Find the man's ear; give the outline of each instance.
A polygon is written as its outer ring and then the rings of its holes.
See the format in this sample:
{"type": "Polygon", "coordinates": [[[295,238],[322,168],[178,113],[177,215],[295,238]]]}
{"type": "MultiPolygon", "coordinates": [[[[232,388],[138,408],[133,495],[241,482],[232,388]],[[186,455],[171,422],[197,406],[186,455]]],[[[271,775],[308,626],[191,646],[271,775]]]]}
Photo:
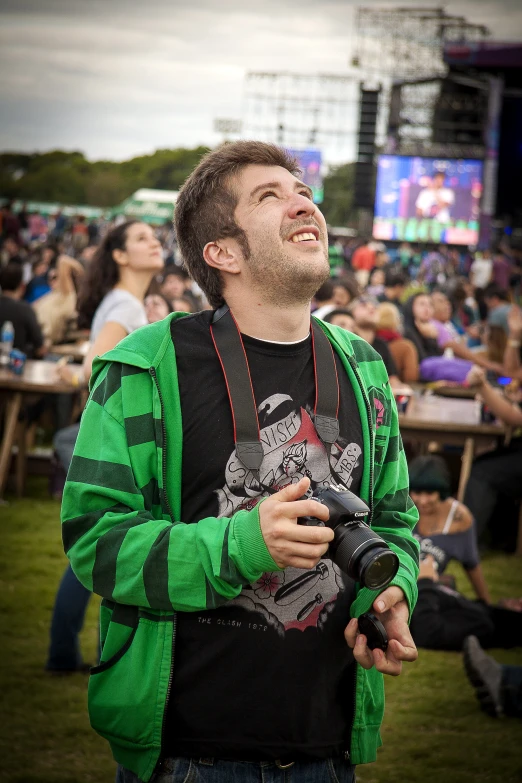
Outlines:
{"type": "Polygon", "coordinates": [[[240,271],[240,265],[239,260],[240,252],[234,240],[229,239],[216,242],[208,242],[203,249],[203,258],[207,264],[221,272],[225,272],[231,274],[238,274],[240,271]]]}

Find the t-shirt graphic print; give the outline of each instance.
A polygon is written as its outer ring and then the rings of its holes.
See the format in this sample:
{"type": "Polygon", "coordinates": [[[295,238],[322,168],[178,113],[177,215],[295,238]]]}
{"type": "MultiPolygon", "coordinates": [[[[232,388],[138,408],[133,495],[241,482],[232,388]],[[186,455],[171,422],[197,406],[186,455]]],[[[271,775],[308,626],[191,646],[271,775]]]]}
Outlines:
{"type": "MultiPolygon", "coordinates": [[[[234,449],[225,467],[225,485],[217,491],[218,501],[218,516],[232,516],[237,510],[253,508],[266,493],[266,487],[277,491],[308,476],[314,489],[321,489],[335,481],[330,465],[348,489],[352,485],[354,468],[359,468],[362,450],[358,443],[350,442],[343,447],[337,443],[332,445],[329,459],[327,449],[318,436],[309,411],[295,403],[289,395],[274,394],[258,405],[258,416],[260,423],[260,438],[264,454],[260,472],[261,485],[252,471],[245,468],[238,458],[234,449]]],[[[328,605],[344,587],[341,572],[331,560],[323,560],[312,570],[304,573],[302,569],[292,568],[265,574],[255,583],[244,588],[242,594],[231,603],[259,613],[281,634],[287,628],[303,628],[313,625],[320,626],[326,617],[321,617],[322,609],[328,615],[328,605]]]]}

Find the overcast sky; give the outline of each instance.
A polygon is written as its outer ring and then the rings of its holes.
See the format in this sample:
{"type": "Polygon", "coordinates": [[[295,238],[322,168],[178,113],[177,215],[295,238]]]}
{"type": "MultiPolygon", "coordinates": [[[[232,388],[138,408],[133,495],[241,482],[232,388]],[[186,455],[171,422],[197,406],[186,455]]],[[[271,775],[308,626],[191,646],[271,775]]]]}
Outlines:
{"type": "MultiPolygon", "coordinates": [[[[216,144],[222,138],[212,131],[215,117],[242,118],[245,76],[248,71],[286,70],[307,73],[324,72],[347,75],[354,42],[354,8],[358,5],[382,6],[382,2],[359,3],[349,0],[179,0],[0,0],[0,150],[43,151],[55,148],[80,149],[91,159],[123,159],[160,148],[216,144]]],[[[447,14],[463,14],[471,21],[488,25],[497,40],[522,40],[522,0],[461,0],[445,4],[447,14]]],[[[356,124],[356,103],[351,104],[349,123],[356,124]]],[[[417,8],[423,1],[410,0],[417,8]]]]}

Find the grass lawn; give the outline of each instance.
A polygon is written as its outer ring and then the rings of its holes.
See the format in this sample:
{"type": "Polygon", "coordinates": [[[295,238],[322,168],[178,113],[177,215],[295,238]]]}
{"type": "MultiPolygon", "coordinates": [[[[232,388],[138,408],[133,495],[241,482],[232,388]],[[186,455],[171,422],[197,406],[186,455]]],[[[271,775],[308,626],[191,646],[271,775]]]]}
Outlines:
{"type": "MultiPolygon", "coordinates": [[[[0,688],[2,730],[0,734],[0,783],[113,783],[115,767],[107,744],[90,729],[86,708],[87,677],[80,675],[57,679],[46,676],[43,671],[47,651],[49,622],[55,593],[66,563],[61,546],[58,503],[49,499],[43,479],[34,479],[29,485],[29,497],[0,508],[3,541],[0,550],[0,601],[2,646],[0,688]]],[[[405,668],[401,678],[386,678],[387,703],[382,746],[376,763],[358,768],[358,783],[520,783],[522,779],[522,722],[512,719],[492,720],[479,711],[474,693],[464,676],[460,654],[421,651],[418,662],[405,668]]],[[[483,565],[495,600],[503,596],[522,596],[522,561],[496,553],[486,558],[483,565]]],[[[85,660],[95,660],[98,600],[92,599],[82,641],[85,660]]],[[[495,657],[502,662],[522,664],[522,650],[494,651],[495,657]]],[[[455,570],[461,589],[465,587],[464,577],[455,570]]]]}

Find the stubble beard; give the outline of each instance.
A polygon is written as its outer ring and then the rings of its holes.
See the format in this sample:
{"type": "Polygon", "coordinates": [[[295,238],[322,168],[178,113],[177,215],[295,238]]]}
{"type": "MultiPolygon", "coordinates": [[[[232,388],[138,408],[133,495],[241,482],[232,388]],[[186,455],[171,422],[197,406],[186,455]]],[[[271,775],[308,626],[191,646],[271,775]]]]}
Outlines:
{"type": "MultiPolygon", "coordinates": [[[[264,302],[273,306],[285,307],[309,303],[318,289],[330,276],[330,270],[327,250],[323,250],[322,263],[317,260],[299,260],[289,253],[271,248],[251,251],[245,259],[252,283],[264,302]]],[[[264,243],[259,242],[259,248],[264,243]]]]}

